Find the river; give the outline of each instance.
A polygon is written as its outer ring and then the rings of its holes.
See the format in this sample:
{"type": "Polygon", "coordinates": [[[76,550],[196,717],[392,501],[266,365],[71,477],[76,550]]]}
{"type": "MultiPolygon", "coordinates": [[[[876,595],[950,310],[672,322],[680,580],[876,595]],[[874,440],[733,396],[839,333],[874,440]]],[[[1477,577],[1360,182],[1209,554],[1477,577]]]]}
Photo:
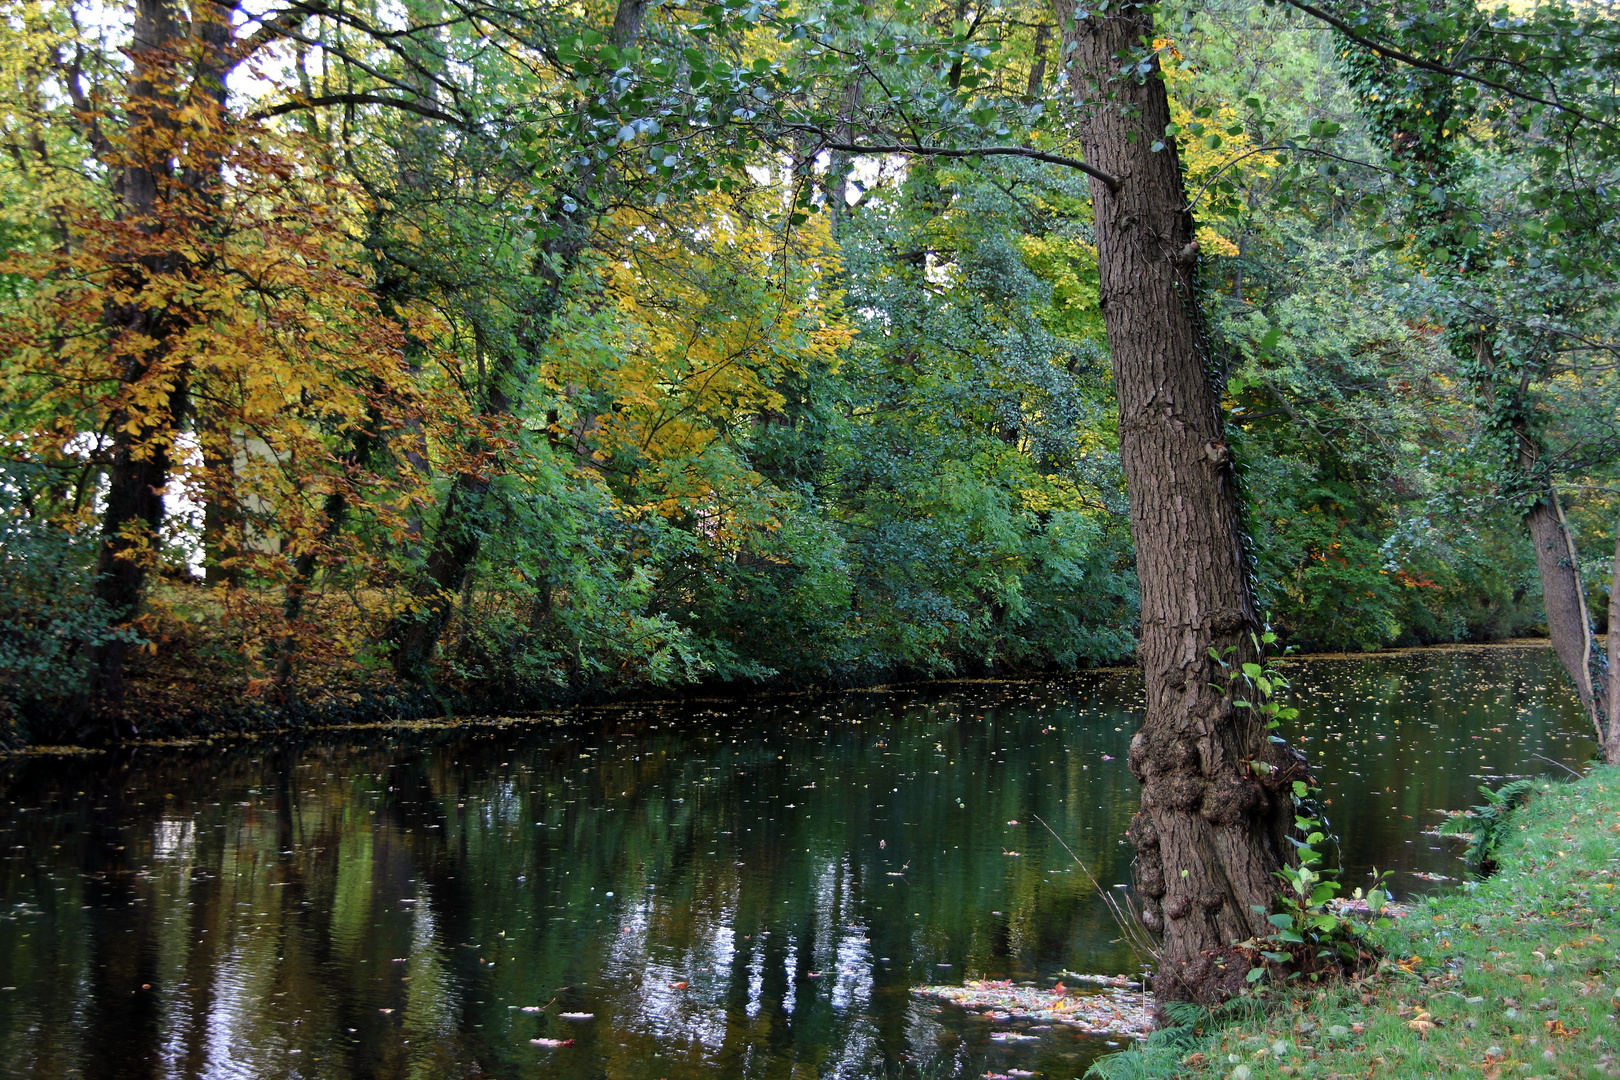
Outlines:
{"type": "MultiPolygon", "coordinates": [[[[1114,974],[1139,970],[1077,857],[1105,889],[1127,881],[1129,852],[1120,839],[1138,795],[1124,759],[1142,691],[1130,672],[1024,682],[951,682],[847,694],[605,708],[555,722],[309,736],[83,756],[0,759],[0,1070],[14,1077],[560,1078],[635,1080],[1018,1075],[1071,1078],[1119,1042],[1058,1027],[1014,1044],[990,1040],[988,1025],[910,994],[914,985],[993,977],[1048,985],[1066,970],[1114,974]]],[[[1374,866],[1393,869],[1396,896],[1440,888],[1465,873],[1455,846],[1428,835],[1444,811],[1477,802],[1480,783],[1581,767],[1595,747],[1550,650],[1491,647],[1293,661],[1287,668],[1304,714],[1289,736],[1312,758],[1352,886],[1374,866]]]]}

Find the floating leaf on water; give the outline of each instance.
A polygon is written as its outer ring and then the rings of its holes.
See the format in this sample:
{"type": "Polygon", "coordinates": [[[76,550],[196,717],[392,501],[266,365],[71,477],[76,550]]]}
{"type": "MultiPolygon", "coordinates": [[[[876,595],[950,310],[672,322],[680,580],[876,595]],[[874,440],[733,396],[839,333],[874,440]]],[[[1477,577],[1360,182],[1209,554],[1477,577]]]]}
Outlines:
{"type": "Polygon", "coordinates": [[[558,1015],[560,1019],[571,1021],[586,1021],[594,1019],[594,1013],[576,1012],[565,1012],[558,1015]]]}
{"type": "MultiPolygon", "coordinates": [[[[1102,976],[1073,976],[1065,973],[1065,982],[1084,982],[1100,986],[1098,990],[1075,991],[1062,984],[1063,990],[1015,986],[1009,981],[971,981],[963,986],[925,986],[912,991],[921,996],[949,1002],[968,1010],[970,1015],[998,1025],[1019,1021],[1069,1025],[1091,1034],[1119,1035],[1143,1039],[1153,1026],[1151,1003],[1141,992],[1132,990],[1128,979],[1102,976]]],[[[1021,1032],[991,1034],[998,1041],[1019,1041],[1036,1038],[1021,1032]]]]}
{"type": "Polygon", "coordinates": [[[547,1038],[533,1038],[528,1041],[534,1045],[544,1047],[562,1047],[571,1046],[575,1043],[573,1039],[562,1040],[547,1038]]]}

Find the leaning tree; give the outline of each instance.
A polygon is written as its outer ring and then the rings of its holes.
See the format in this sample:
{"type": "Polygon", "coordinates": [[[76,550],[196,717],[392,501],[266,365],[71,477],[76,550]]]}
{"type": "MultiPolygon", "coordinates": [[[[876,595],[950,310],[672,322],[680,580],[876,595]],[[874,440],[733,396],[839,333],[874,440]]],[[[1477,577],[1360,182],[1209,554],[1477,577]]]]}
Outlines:
{"type": "Polygon", "coordinates": [[[1109,178],[1091,177],[1102,308],[1115,379],[1121,459],[1127,485],[1141,599],[1139,657],[1146,688],[1146,710],[1130,751],[1130,767],[1142,784],[1141,806],[1127,834],[1136,852],[1134,880],[1146,926],[1162,938],[1155,989],[1160,1000],[1215,1000],[1241,988],[1251,964],[1234,951],[1235,944],[1265,934],[1295,814],[1293,782],[1303,776],[1303,759],[1268,731],[1261,713],[1239,705],[1230,691],[1226,665],[1260,662],[1261,632],[1245,551],[1246,536],[1220,402],[1219,375],[1200,314],[1195,279],[1199,252],[1175,143],[1165,135],[1171,114],[1155,51],[1152,5],[1114,5],[1091,11],[1071,0],[1052,0],[1063,32],[1084,160],[1109,178]]]}

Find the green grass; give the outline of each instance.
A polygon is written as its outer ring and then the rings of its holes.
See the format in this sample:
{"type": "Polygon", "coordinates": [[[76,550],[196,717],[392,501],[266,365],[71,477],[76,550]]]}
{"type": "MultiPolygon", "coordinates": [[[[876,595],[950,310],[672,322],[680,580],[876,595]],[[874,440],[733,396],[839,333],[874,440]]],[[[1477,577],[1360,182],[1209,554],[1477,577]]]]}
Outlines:
{"type": "Polygon", "coordinates": [[[1193,1030],[1163,1032],[1141,1048],[1107,1058],[1099,1072],[1111,1078],[1174,1076],[1181,1080],[1299,1077],[1339,1078],[1394,1077],[1579,1078],[1620,1077],[1620,769],[1603,768],[1574,783],[1538,782],[1531,804],[1517,812],[1495,876],[1419,904],[1407,918],[1374,938],[1389,953],[1375,976],[1329,988],[1273,988],[1264,1003],[1238,1002],[1193,1030]]]}

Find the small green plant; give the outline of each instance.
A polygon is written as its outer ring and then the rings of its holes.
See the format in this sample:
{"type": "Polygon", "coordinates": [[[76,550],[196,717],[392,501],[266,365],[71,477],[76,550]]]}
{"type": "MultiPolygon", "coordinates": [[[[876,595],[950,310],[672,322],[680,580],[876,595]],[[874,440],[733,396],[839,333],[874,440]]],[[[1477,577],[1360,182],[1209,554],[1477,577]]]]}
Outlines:
{"type": "MultiPolygon", "coordinates": [[[[1295,817],[1295,861],[1274,873],[1284,885],[1272,910],[1256,904],[1254,910],[1265,917],[1274,929],[1271,934],[1242,943],[1258,961],[1246,976],[1251,985],[1273,973],[1288,970],[1287,978],[1318,982],[1326,975],[1358,972],[1376,957],[1376,951],[1366,939],[1366,923],[1333,905],[1341,889],[1337,868],[1329,868],[1321,846],[1329,839],[1321,819],[1302,813],[1295,817]]],[[[1282,693],[1291,687],[1266,651],[1278,638],[1268,627],[1263,634],[1251,637],[1260,661],[1230,666],[1231,647],[1223,653],[1211,649],[1210,656],[1228,672],[1228,687],[1215,688],[1236,691],[1241,683],[1247,697],[1234,699],[1234,706],[1254,711],[1269,732],[1299,715],[1299,708],[1285,702],[1282,693]]],[[[1386,874],[1376,876],[1376,883],[1364,896],[1359,888],[1352,899],[1364,900],[1377,927],[1391,925],[1380,914],[1387,900],[1386,874]]],[[[1290,780],[1296,809],[1306,802],[1312,790],[1306,778],[1290,780]]],[[[1249,767],[1258,777],[1272,774],[1273,765],[1257,759],[1249,767]]],[[[1281,745],[1286,740],[1270,733],[1270,740],[1281,745]]]]}
{"type": "MultiPolygon", "coordinates": [[[[1238,647],[1230,646],[1222,652],[1211,647],[1209,654],[1227,673],[1228,685],[1210,684],[1215,689],[1226,693],[1235,690],[1239,679],[1247,686],[1248,697],[1234,699],[1234,707],[1253,710],[1262,720],[1267,731],[1275,730],[1284,721],[1296,719],[1299,715],[1298,708],[1285,703],[1281,695],[1291,686],[1274,663],[1275,654],[1267,654],[1266,650],[1277,642],[1278,637],[1268,626],[1261,635],[1250,635],[1260,662],[1244,662],[1234,669],[1229,662],[1231,654],[1238,647]]],[[[1280,743],[1286,741],[1273,735],[1272,741],[1280,743]]],[[[1291,645],[1284,654],[1292,651],[1291,645]]]]}
{"type": "Polygon", "coordinates": [[[1190,1052],[1195,1052],[1208,1045],[1213,1037],[1231,1026],[1255,1023],[1266,1015],[1266,1008],[1254,998],[1237,998],[1212,1008],[1192,1003],[1166,1002],[1160,1005],[1161,1024],[1144,1042],[1127,1052],[1107,1055],[1096,1060],[1084,1075],[1087,1080],[1157,1080],[1185,1075],[1184,1061],[1190,1052]]]}
{"type": "Polygon", "coordinates": [[[1483,786],[1479,789],[1487,801],[1468,810],[1454,812],[1439,828],[1441,835],[1470,837],[1470,842],[1466,854],[1468,861],[1475,866],[1482,877],[1489,876],[1497,870],[1496,855],[1506,837],[1515,811],[1527,801],[1533,789],[1534,780],[1527,778],[1511,782],[1495,791],[1483,786]]]}
{"type": "MultiPolygon", "coordinates": [[[[1325,867],[1326,859],[1319,847],[1328,839],[1318,819],[1299,814],[1295,825],[1301,836],[1290,837],[1296,848],[1297,863],[1274,872],[1284,886],[1272,912],[1257,904],[1256,913],[1265,914],[1275,931],[1245,943],[1261,961],[1247,973],[1250,984],[1286,969],[1288,978],[1319,982],[1326,975],[1357,973],[1377,958],[1378,950],[1366,940],[1367,922],[1333,904],[1341,889],[1338,869],[1325,867]]],[[[1375,873],[1375,885],[1364,894],[1359,888],[1350,899],[1364,901],[1372,917],[1371,925],[1385,929],[1392,924],[1382,913],[1389,897],[1385,882],[1390,872],[1375,873]]],[[[1304,799],[1309,790],[1303,782],[1295,782],[1295,799],[1304,799]]]]}

